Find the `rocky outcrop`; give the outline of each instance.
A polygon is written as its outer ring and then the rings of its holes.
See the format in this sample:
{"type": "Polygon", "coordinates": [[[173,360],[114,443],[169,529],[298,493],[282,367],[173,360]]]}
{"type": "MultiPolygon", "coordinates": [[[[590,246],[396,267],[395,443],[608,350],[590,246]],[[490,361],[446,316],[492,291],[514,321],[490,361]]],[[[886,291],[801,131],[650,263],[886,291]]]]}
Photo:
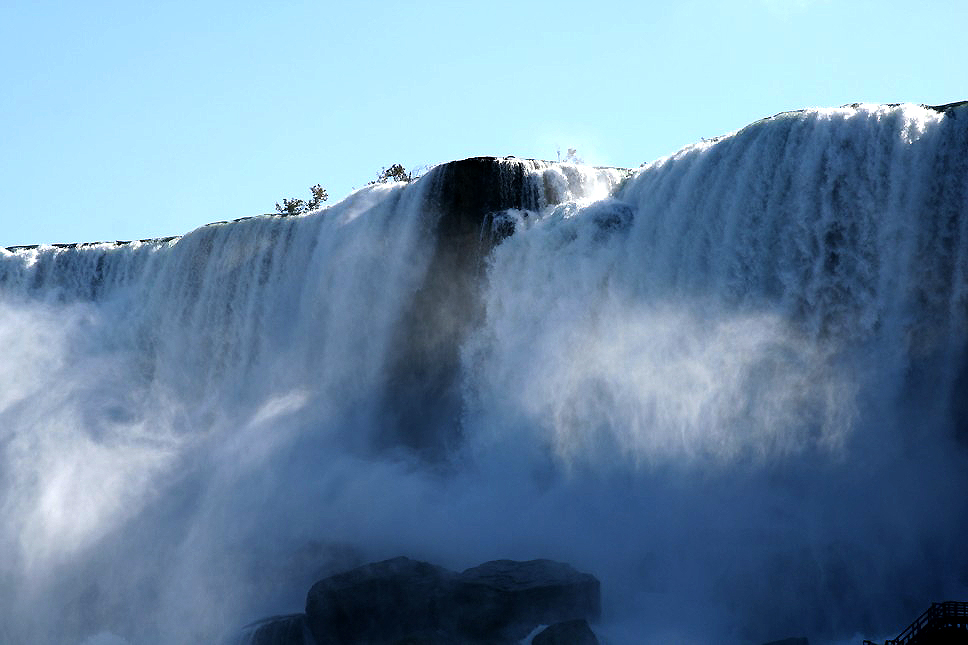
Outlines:
{"type": "Polygon", "coordinates": [[[311,634],[306,623],[306,614],[294,614],[290,615],[272,617],[247,626],[238,640],[238,645],[315,645],[311,634]]]}
{"type": "Polygon", "coordinates": [[[434,565],[401,557],[356,568],[327,578],[316,583],[309,592],[306,604],[306,614],[311,631],[320,645],[347,643],[395,643],[407,638],[418,638],[422,641],[437,642],[436,634],[452,621],[447,598],[454,576],[452,572],[434,565]]]}
{"type": "MultiPolygon", "coordinates": [[[[516,158],[478,157],[444,163],[419,180],[428,183],[424,211],[428,214],[426,235],[434,240],[426,274],[400,322],[394,345],[398,350],[387,367],[387,399],[382,405],[384,441],[391,446],[403,445],[431,460],[447,453],[448,449],[460,442],[462,401],[461,382],[455,377],[460,365],[460,348],[467,331],[481,321],[484,311],[480,293],[486,258],[496,244],[512,233],[515,225],[501,215],[510,210],[531,211],[566,200],[567,194],[538,170],[554,166],[550,163],[516,158]]],[[[568,179],[569,190],[582,184],[577,173],[568,179]]],[[[604,176],[617,169],[600,169],[604,176]]]]}
{"type": "Polygon", "coordinates": [[[537,634],[531,641],[532,645],[599,645],[599,642],[586,621],[581,619],[557,623],[549,626],[537,634]]]}
{"type": "Polygon", "coordinates": [[[484,259],[495,241],[483,233],[489,217],[509,209],[538,209],[543,196],[537,185],[528,181],[527,162],[490,157],[479,157],[450,162],[437,167],[420,181],[429,182],[425,207],[433,226],[426,234],[434,239],[433,251],[424,280],[399,326],[399,337],[393,345],[401,349],[388,368],[387,400],[382,406],[386,420],[383,425],[388,445],[405,445],[429,458],[443,454],[450,445],[459,442],[461,393],[454,375],[460,363],[459,348],[468,327],[476,322],[483,314],[479,291],[484,259]]]}
{"type": "Polygon", "coordinates": [[[600,612],[600,583],[594,576],[577,571],[569,565],[548,560],[515,561],[509,560],[492,561],[458,573],[427,563],[400,557],[363,566],[325,578],[314,584],[307,596],[306,613],[269,619],[247,627],[242,641],[248,645],[346,645],[350,644],[395,645],[411,644],[430,645],[512,645],[542,625],[553,625],[544,638],[546,643],[597,643],[586,621],[597,619],[600,612]],[[560,640],[573,637],[580,640],[560,640]]]}
{"type": "Polygon", "coordinates": [[[599,583],[593,576],[579,573],[567,564],[545,560],[521,562],[509,560],[497,560],[469,569],[460,574],[453,594],[454,610],[459,617],[461,633],[487,641],[497,634],[514,641],[523,638],[536,626],[576,618],[598,618],[600,611],[600,594],[599,583]]]}

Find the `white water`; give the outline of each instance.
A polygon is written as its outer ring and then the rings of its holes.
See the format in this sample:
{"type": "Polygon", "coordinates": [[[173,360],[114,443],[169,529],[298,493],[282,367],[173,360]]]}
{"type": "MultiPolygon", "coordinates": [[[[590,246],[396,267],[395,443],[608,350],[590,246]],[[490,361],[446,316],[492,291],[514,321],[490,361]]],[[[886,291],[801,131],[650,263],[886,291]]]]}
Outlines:
{"type": "Polygon", "coordinates": [[[385,444],[387,369],[399,351],[399,324],[423,279],[432,250],[434,172],[413,185],[369,188],[316,215],[257,219],[203,228],[170,242],[0,253],[0,575],[0,642],[213,642],[265,615],[300,611],[309,586],[321,573],[357,562],[403,554],[458,568],[498,557],[563,559],[602,578],[606,613],[597,630],[609,642],[754,642],[805,634],[814,642],[894,634],[931,602],[968,596],[968,557],[960,546],[968,521],[964,444],[957,442],[968,316],[968,112],[864,106],[779,116],[649,165],[616,190],[615,175],[527,164],[534,186],[567,191],[565,204],[530,213],[508,212],[517,230],[491,253],[482,297],[487,309],[460,347],[461,441],[442,463],[385,444]]]}

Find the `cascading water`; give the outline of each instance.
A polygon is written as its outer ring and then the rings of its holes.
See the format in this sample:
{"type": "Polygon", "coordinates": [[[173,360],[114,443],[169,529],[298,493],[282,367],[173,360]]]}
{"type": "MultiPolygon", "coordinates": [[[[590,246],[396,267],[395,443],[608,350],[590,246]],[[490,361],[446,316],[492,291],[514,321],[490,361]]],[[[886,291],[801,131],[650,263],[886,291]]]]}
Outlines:
{"type": "Polygon", "coordinates": [[[648,165],[625,181],[623,172],[514,160],[494,160],[486,183],[445,164],[410,186],[374,186],[309,217],[259,218],[207,227],[168,241],[0,251],[0,550],[0,642],[174,643],[218,641],[261,616],[300,611],[311,581],[341,566],[403,554],[459,569],[492,558],[556,557],[602,578],[605,611],[599,632],[607,642],[757,642],[801,634],[818,643],[895,632],[929,602],[968,595],[966,439],[968,420],[968,107],[860,106],[779,115],[648,165]]]}

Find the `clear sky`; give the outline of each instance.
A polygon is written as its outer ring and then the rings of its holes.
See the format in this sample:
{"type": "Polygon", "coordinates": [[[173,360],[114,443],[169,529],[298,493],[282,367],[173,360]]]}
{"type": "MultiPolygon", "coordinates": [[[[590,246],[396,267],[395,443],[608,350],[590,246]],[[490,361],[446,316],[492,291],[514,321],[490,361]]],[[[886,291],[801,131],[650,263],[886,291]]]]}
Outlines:
{"type": "Polygon", "coordinates": [[[968,99],[967,1],[769,0],[567,1],[408,2],[195,1],[185,2],[1,0],[0,9],[0,245],[128,239],[183,234],[207,222],[269,212],[284,197],[308,197],[310,185],[321,182],[334,202],[375,177],[381,167],[398,162],[410,167],[478,155],[555,158],[557,148],[575,147],[587,163],[636,167],[701,138],[723,134],[780,111],[861,101],[939,103],[968,99]]]}

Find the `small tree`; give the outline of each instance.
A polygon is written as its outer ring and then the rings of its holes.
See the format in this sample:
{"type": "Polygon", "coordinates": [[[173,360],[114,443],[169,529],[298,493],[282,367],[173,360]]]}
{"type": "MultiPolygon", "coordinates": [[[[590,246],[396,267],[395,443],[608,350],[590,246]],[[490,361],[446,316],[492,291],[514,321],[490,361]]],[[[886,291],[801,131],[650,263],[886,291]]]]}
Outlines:
{"type": "Polygon", "coordinates": [[[310,211],[318,209],[322,203],[328,199],[328,192],[319,184],[315,184],[311,189],[312,198],[306,205],[305,210],[310,211]]]}
{"type": "Polygon", "coordinates": [[[309,212],[318,209],[322,203],[328,199],[328,193],[319,183],[311,188],[312,198],[307,202],[303,200],[295,198],[291,199],[283,199],[282,205],[276,202],[275,206],[277,213],[287,216],[309,212]]]}
{"type": "Polygon", "coordinates": [[[305,203],[303,200],[294,198],[292,199],[285,199],[284,197],[282,206],[278,203],[275,204],[276,211],[280,214],[285,215],[295,215],[304,212],[305,203]]]}
{"type": "Polygon", "coordinates": [[[414,179],[413,174],[409,172],[400,164],[393,164],[388,168],[384,167],[378,175],[376,180],[369,182],[370,184],[385,183],[392,181],[397,181],[409,183],[414,179]]]}

